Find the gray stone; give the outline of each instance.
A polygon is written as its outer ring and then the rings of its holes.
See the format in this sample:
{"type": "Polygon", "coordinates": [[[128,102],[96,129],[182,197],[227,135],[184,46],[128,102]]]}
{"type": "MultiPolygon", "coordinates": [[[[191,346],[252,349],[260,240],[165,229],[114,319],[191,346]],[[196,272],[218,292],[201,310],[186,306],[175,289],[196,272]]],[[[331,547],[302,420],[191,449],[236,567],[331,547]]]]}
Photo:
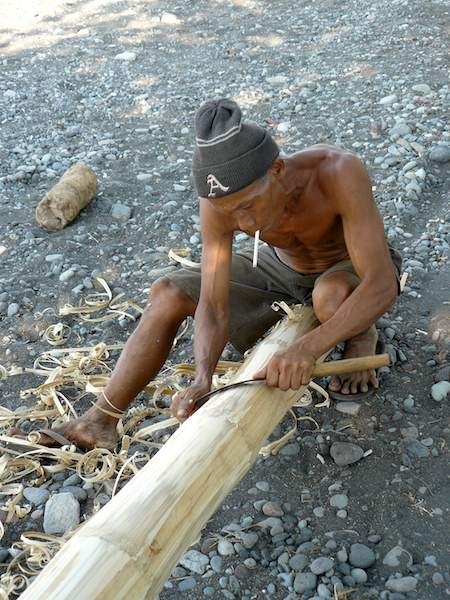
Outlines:
{"type": "Polygon", "coordinates": [[[41,505],[46,503],[49,498],[50,494],[48,490],[44,488],[30,487],[26,487],[23,491],[24,497],[30,502],[36,506],[41,505]]]}
{"type": "Polygon", "coordinates": [[[438,145],[433,148],[430,152],[430,160],[441,163],[445,163],[450,161],[450,145],[438,145]]]}
{"type": "Polygon", "coordinates": [[[124,204],[118,202],[113,205],[111,212],[111,216],[115,219],[121,221],[126,221],[131,218],[132,212],[132,208],[124,204]]]}
{"type": "Polygon", "coordinates": [[[380,104],[385,105],[390,105],[397,101],[397,95],[395,94],[391,94],[380,99],[379,102],[380,104]]]}
{"type": "Polygon", "coordinates": [[[63,488],[64,493],[65,492],[71,493],[78,501],[82,501],[86,500],[87,496],[87,494],[86,490],[82,489],[81,487],[75,486],[67,486],[63,488]]]}
{"type": "Polygon", "coordinates": [[[257,534],[253,532],[248,532],[250,533],[243,533],[239,534],[239,537],[243,546],[247,549],[250,549],[254,547],[258,541],[258,536],[257,534]]]}
{"type": "Polygon", "coordinates": [[[331,558],[322,556],[313,560],[310,566],[310,570],[316,575],[320,575],[328,571],[333,568],[334,562],[331,558]]]}
{"type": "Polygon", "coordinates": [[[420,94],[426,95],[431,93],[431,87],[427,84],[417,84],[412,86],[412,90],[420,94]]]}
{"type": "Polygon", "coordinates": [[[401,577],[397,579],[390,579],[386,582],[385,586],[389,591],[393,592],[404,593],[409,592],[415,590],[418,582],[416,578],[411,576],[407,576],[405,577],[401,577]]]}
{"type": "Polygon", "coordinates": [[[75,486],[82,483],[82,479],[81,479],[76,472],[65,479],[63,483],[63,487],[71,486],[75,486]]]}
{"type": "Polygon", "coordinates": [[[255,487],[259,490],[264,492],[268,492],[270,487],[268,482],[264,481],[258,481],[260,482],[256,482],[255,487]]]}
{"type": "Polygon", "coordinates": [[[317,586],[317,593],[320,600],[328,600],[331,598],[331,594],[329,590],[325,584],[321,583],[317,586]]]}
{"type": "Polygon", "coordinates": [[[351,570],[351,575],[357,584],[363,584],[367,582],[368,578],[367,574],[363,569],[359,568],[355,568],[351,570]]]}
{"type": "Polygon", "coordinates": [[[196,550],[188,550],[181,558],[179,562],[182,566],[191,571],[200,575],[204,574],[209,563],[209,559],[207,556],[196,550]]]}
{"type": "Polygon", "coordinates": [[[262,511],[266,516],[271,517],[280,517],[284,515],[284,512],[281,507],[277,503],[273,502],[265,502],[262,507],[262,511]]]}
{"type": "Polygon", "coordinates": [[[43,526],[45,533],[52,534],[63,534],[77,526],[80,520],[80,506],[78,502],[71,493],[59,493],[51,497],[47,502],[45,506],[44,521],[43,526]]]}
{"type": "Polygon", "coordinates": [[[405,549],[400,546],[395,546],[387,553],[383,559],[383,564],[391,568],[396,568],[401,567],[401,570],[408,568],[413,565],[412,557],[405,549]]]}
{"type": "Polygon", "coordinates": [[[293,588],[294,586],[294,591],[300,594],[314,590],[316,589],[317,578],[315,574],[311,573],[298,573],[295,577],[294,583],[293,588]]]}
{"type": "Polygon", "coordinates": [[[181,592],[187,592],[193,590],[196,586],[197,585],[196,581],[193,577],[189,577],[185,579],[184,579],[178,583],[178,590],[181,592]]]}
{"type": "Polygon", "coordinates": [[[348,504],[348,499],[347,495],[343,494],[334,494],[330,499],[330,505],[335,508],[342,509],[346,508],[348,504]]]}
{"type": "Polygon", "coordinates": [[[338,402],[335,406],[336,410],[341,413],[349,415],[357,415],[360,410],[361,406],[360,404],[355,402],[350,401],[348,401],[343,402],[338,402]]]}
{"type": "Polygon", "coordinates": [[[217,549],[218,553],[222,556],[230,556],[235,554],[235,550],[233,544],[227,540],[220,540],[218,544],[217,549]]]}
{"type": "Polygon", "coordinates": [[[432,581],[434,585],[442,585],[444,582],[444,578],[442,574],[438,572],[437,572],[432,575],[432,581]]]}
{"type": "Polygon", "coordinates": [[[431,395],[433,399],[437,402],[441,402],[446,399],[450,391],[450,381],[441,381],[434,384],[431,388],[431,395]]]}
{"type": "Polygon", "coordinates": [[[297,553],[290,558],[288,562],[289,566],[295,571],[301,571],[307,566],[308,562],[306,555],[298,553],[297,553]]]}
{"type": "Polygon", "coordinates": [[[131,62],[136,60],[136,53],[131,51],[125,51],[123,52],[118,54],[113,58],[116,60],[131,62]]]}
{"type": "Polygon", "coordinates": [[[346,563],[348,559],[348,554],[346,549],[344,548],[343,548],[337,552],[336,556],[337,560],[341,563],[346,563]]]}
{"type": "Polygon", "coordinates": [[[211,557],[210,564],[211,568],[217,573],[221,573],[223,570],[223,560],[221,556],[215,556],[211,557]]]}
{"type": "Polygon", "coordinates": [[[330,449],[330,453],[335,463],[339,466],[345,466],[356,462],[360,460],[364,453],[363,449],[355,444],[347,442],[334,442],[330,449]]]}
{"type": "Polygon", "coordinates": [[[313,510],[314,515],[319,518],[321,518],[324,516],[325,512],[323,507],[319,506],[320,507],[315,507],[313,510]]]}
{"type": "Polygon", "coordinates": [[[371,566],[375,562],[376,558],[373,550],[368,547],[360,543],[356,543],[351,545],[350,550],[349,561],[352,566],[362,568],[364,569],[371,566]]]}
{"type": "Polygon", "coordinates": [[[405,449],[410,456],[418,458],[423,458],[428,457],[430,453],[427,447],[417,440],[414,440],[409,442],[405,445],[405,449]]]}
{"type": "Polygon", "coordinates": [[[300,447],[298,443],[294,442],[295,443],[288,444],[285,446],[280,450],[280,454],[286,456],[294,456],[298,454],[300,450],[300,447]]]}
{"type": "Polygon", "coordinates": [[[59,276],[59,281],[63,282],[67,282],[69,280],[75,275],[75,271],[72,269],[67,269],[66,271],[62,272],[59,276]]]}
{"type": "Polygon", "coordinates": [[[8,305],[7,312],[7,316],[10,317],[17,315],[19,313],[20,307],[18,303],[11,303],[8,305]]]}

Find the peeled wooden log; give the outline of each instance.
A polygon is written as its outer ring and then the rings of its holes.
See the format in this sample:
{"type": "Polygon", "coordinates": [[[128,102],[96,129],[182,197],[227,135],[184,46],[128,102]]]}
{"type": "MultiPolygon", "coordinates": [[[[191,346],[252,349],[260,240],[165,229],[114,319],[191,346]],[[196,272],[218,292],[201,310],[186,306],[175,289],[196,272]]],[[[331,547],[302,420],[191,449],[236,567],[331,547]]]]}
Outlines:
{"type": "Polygon", "coordinates": [[[73,221],[83,208],[85,208],[95,195],[97,190],[97,178],[94,171],[82,163],[77,163],[67,170],[60,179],[40,201],[36,208],[36,219],[38,223],[48,231],[55,231],[63,229],[66,225],[73,221]]]}
{"type": "MultiPolygon", "coordinates": [[[[263,443],[288,410],[302,394],[305,388],[295,391],[284,391],[263,386],[246,386],[216,394],[177,430],[159,451],[112,500],[78,530],[21,596],[21,600],[149,600],[155,598],[184,551],[198,539],[202,529],[227,495],[251,467],[263,443]]],[[[310,307],[295,307],[294,318],[281,320],[265,339],[255,347],[232,380],[237,381],[248,379],[268,362],[273,353],[287,346],[318,324],[310,307]]]]}

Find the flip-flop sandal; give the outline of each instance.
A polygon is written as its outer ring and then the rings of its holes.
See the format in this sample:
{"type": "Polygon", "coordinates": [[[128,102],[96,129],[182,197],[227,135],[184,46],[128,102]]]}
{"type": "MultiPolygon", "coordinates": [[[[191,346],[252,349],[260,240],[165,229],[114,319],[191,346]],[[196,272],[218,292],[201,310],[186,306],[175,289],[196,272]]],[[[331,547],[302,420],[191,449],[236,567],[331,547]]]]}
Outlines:
{"type": "MultiPolygon", "coordinates": [[[[327,391],[331,399],[341,402],[350,401],[360,401],[369,398],[374,395],[377,390],[378,389],[371,386],[366,392],[361,392],[344,394],[343,392],[333,391],[328,388],[327,391]]],[[[378,339],[376,346],[375,353],[377,355],[384,354],[386,350],[385,343],[378,339]]]]}

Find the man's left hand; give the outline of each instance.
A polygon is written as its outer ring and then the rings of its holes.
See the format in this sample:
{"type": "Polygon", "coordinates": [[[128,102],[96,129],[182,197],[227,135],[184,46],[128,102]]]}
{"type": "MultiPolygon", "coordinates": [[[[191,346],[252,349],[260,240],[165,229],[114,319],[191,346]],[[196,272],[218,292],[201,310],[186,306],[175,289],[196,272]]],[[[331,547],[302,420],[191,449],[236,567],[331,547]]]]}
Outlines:
{"type": "Polygon", "coordinates": [[[273,387],[277,387],[285,391],[289,389],[295,390],[299,389],[302,385],[308,385],[311,380],[313,369],[316,363],[316,359],[311,352],[298,344],[293,344],[285,350],[275,353],[264,368],[254,374],[253,379],[265,379],[268,386],[273,387]]]}

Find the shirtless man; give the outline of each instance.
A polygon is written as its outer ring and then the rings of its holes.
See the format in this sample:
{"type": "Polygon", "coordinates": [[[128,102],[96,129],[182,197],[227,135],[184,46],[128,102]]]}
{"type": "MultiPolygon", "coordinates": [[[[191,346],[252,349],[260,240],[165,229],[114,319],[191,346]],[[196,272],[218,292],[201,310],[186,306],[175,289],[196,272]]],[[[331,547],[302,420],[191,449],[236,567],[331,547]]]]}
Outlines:
{"type": "MultiPolygon", "coordinates": [[[[274,300],[311,303],[321,325],[272,357],[265,368],[254,377],[265,377],[269,386],[296,389],[309,382],[316,359],[339,343],[345,341],[345,358],[375,354],[377,338],[374,322],[392,306],[397,296],[400,258],[386,243],[383,223],[374,201],[369,176],[360,160],[346,151],[326,145],[317,145],[290,156],[281,156],[275,142],[266,131],[254,123],[242,121],[240,109],[232,100],[205,103],[196,114],[196,146],[193,163],[193,175],[199,196],[203,247],[201,273],[193,269],[182,269],[155,282],[151,287],[150,302],[122,353],[104,393],[83,416],[59,429],[60,433],[81,447],[112,446],[116,441],[116,418],[98,409],[124,411],[135,397],[157,374],[165,362],[180,324],[188,316],[195,316],[194,335],[195,378],[191,386],[174,398],[171,411],[182,421],[194,411],[195,399],[209,391],[215,366],[228,339],[242,352],[253,345],[281,316],[270,308],[274,300]],[[243,231],[253,237],[258,229],[265,244],[260,246],[257,268],[253,268],[251,252],[232,254],[232,240],[234,231],[243,231]]],[[[329,386],[330,391],[350,397],[379,387],[375,371],[365,371],[344,378],[334,377],[329,386]]],[[[52,443],[43,436],[42,443],[52,443]]]]}

